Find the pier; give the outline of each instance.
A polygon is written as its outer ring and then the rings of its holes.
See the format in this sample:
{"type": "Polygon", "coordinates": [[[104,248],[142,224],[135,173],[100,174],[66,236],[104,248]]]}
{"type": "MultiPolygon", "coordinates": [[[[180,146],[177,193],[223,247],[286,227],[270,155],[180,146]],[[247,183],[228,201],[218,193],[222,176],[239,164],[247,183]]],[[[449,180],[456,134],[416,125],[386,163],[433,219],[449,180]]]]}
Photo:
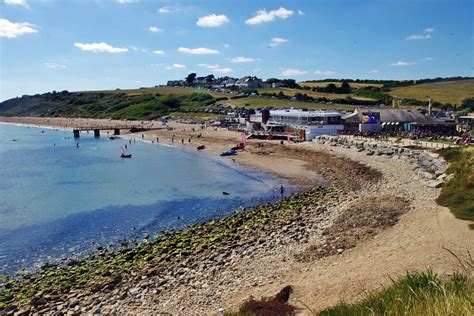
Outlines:
{"type": "Polygon", "coordinates": [[[90,132],[88,131],[93,131],[94,133],[94,137],[100,137],[100,131],[104,131],[105,130],[109,131],[113,131],[113,135],[120,135],[120,131],[123,130],[127,130],[133,133],[133,132],[137,132],[149,130],[153,129],[155,128],[147,128],[142,126],[136,125],[123,125],[121,126],[92,126],[74,127],[73,132],[74,138],[79,138],[81,132],[85,131],[90,132]]]}

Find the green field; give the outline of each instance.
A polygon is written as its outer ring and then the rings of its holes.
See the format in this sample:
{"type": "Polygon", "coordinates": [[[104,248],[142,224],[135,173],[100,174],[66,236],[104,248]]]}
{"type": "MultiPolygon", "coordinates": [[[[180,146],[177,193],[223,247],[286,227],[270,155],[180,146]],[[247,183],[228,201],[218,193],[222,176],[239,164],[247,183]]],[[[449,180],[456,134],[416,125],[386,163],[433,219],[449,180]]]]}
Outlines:
{"type": "Polygon", "coordinates": [[[373,100],[373,99],[361,97],[353,94],[339,94],[325,93],[314,91],[301,89],[287,88],[261,88],[256,90],[260,93],[276,93],[283,92],[287,96],[293,96],[298,93],[305,94],[314,98],[326,98],[331,100],[336,99],[342,99],[346,98],[350,96],[354,99],[363,100],[373,100]]]}
{"type": "MultiPolygon", "coordinates": [[[[124,93],[130,96],[151,94],[170,95],[189,95],[197,91],[203,91],[198,89],[179,87],[148,87],[150,88],[127,89],[106,90],[90,91],[85,91],[83,92],[106,93],[124,93]]],[[[204,91],[216,97],[225,97],[230,96],[229,94],[216,92],[204,91]]]]}
{"type": "Polygon", "coordinates": [[[355,107],[350,105],[321,104],[317,103],[283,100],[255,97],[247,97],[249,98],[244,98],[228,100],[222,102],[227,104],[231,104],[237,107],[242,107],[247,106],[251,108],[261,108],[265,107],[284,108],[288,108],[292,107],[299,108],[327,109],[335,109],[349,111],[353,111],[355,107]]]}
{"type": "Polygon", "coordinates": [[[474,80],[461,80],[459,81],[452,81],[431,83],[427,83],[406,87],[394,88],[388,93],[399,98],[415,99],[423,101],[427,101],[430,97],[435,101],[443,103],[448,103],[460,105],[465,98],[474,97],[474,80]]]}
{"type": "MultiPolygon", "coordinates": [[[[297,83],[301,86],[311,87],[325,87],[329,84],[332,83],[336,85],[336,86],[340,86],[342,82],[340,81],[333,81],[331,82],[301,82],[297,83]]],[[[377,84],[359,83],[355,83],[349,82],[350,86],[354,88],[363,88],[371,86],[374,87],[381,87],[384,85],[382,84],[377,84]]]]}

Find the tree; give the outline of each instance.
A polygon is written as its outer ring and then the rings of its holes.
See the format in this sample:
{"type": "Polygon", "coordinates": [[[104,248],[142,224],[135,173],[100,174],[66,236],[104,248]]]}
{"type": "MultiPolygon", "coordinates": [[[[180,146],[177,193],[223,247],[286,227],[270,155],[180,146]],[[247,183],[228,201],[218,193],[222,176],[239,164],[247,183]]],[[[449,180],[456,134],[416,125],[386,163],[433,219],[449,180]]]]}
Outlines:
{"type": "Polygon", "coordinates": [[[205,77],[206,82],[211,83],[209,82],[213,82],[215,78],[213,74],[211,74],[205,77]]]}
{"type": "Polygon", "coordinates": [[[347,81],[343,81],[341,85],[341,92],[344,93],[349,93],[351,92],[351,88],[348,82],[347,81]]]}
{"type": "Polygon", "coordinates": [[[337,87],[336,86],[334,83],[329,83],[326,87],[325,92],[330,93],[334,93],[337,87]]]}
{"type": "Polygon", "coordinates": [[[191,85],[192,85],[197,75],[196,73],[191,73],[185,78],[187,79],[185,79],[188,84],[191,85]]]}

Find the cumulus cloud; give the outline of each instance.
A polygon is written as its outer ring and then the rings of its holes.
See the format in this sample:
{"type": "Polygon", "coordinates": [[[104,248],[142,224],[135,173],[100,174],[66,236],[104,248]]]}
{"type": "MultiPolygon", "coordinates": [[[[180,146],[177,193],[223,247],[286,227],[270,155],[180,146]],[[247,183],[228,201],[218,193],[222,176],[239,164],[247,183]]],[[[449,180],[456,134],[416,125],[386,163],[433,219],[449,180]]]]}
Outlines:
{"type": "Polygon", "coordinates": [[[4,3],[7,5],[17,5],[22,6],[28,9],[30,8],[30,7],[26,1],[27,0],[4,0],[4,3]]]}
{"type": "Polygon", "coordinates": [[[424,40],[432,38],[431,34],[413,34],[415,35],[411,35],[406,38],[408,40],[424,40]]]}
{"type": "Polygon", "coordinates": [[[0,37],[13,38],[21,36],[25,34],[32,33],[37,33],[38,31],[35,26],[35,25],[24,22],[22,23],[18,23],[12,22],[6,19],[0,19],[0,37]]]}
{"type": "Polygon", "coordinates": [[[148,30],[151,32],[156,32],[154,33],[160,32],[163,30],[154,26],[150,26],[148,30]]]}
{"type": "Polygon", "coordinates": [[[231,22],[230,21],[226,15],[221,15],[211,14],[211,15],[200,17],[196,23],[198,26],[203,27],[217,27],[229,22],[231,22]]]}
{"type": "Polygon", "coordinates": [[[64,69],[68,67],[65,65],[52,62],[47,62],[43,64],[48,68],[55,69],[64,69]]]}
{"type": "Polygon", "coordinates": [[[186,68],[186,66],[182,64],[181,64],[176,63],[172,64],[166,67],[168,69],[181,69],[186,68]]]}
{"type": "Polygon", "coordinates": [[[427,28],[423,31],[426,33],[431,33],[435,31],[435,29],[431,27],[427,28]]]}
{"type": "Polygon", "coordinates": [[[288,42],[288,39],[276,37],[271,39],[271,43],[267,46],[274,48],[275,47],[277,47],[284,43],[288,42]]]}
{"type": "Polygon", "coordinates": [[[114,53],[121,53],[128,52],[128,48],[124,48],[114,47],[106,43],[102,42],[100,43],[74,43],[74,46],[84,51],[91,51],[95,53],[99,52],[114,53]]]}
{"type": "Polygon", "coordinates": [[[212,71],[223,74],[229,73],[233,71],[231,68],[226,67],[224,68],[216,68],[212,71]]]}
{"type": "Polygon", "coordinates": [[[170,13],[171,11],[172,10],[168,7],[162,7],[157,11],[160,13],[170,13]]]}
{"type": "Polygon", "coordinates": [[[197,48],[193,48],[179,47],[178,50],[178,52],[185,54],[196,55],[208,55],[219,54],[221,53],[217,50],[206,48],[201,48],[203,47],[197,48]]]}
{"type": "Polygon", "coordinates": [[[252,58],[248,57],[238,56],[239,57],[230,58],[229,60],[233,63],[240,63],[255,62],[259,60],[259,59],[252,58]]]}
{"type": "Polygon", "coordinates": [[[272,21],[276,19],[274,18],[286,19],[295,13],[291,10],[288,10],[282,7],[278,8],[280,9],[275,10],[267,11],[264,9],[257,11],[257,12],[255,16],[245,21],[246,25],[254,25],[271,22],[272,21]]]}
{"type": "Polygon", "coordinates": [[[336,74],[336,72],[329,70],[322,71],[320,70],[316,70],[315,72],[314,70],[314,74],[318,75],[327,76],[331,76],[336,74]]]}
{"type": "Polygon", "coordinates": [[[218,64],[198,64],[199,67],[210,69],[214,72],[220,73],[222,74],[229,73],[233,71],[231,68],[226,67],[222,67],[218,64]]]}
{"type": "Polygon", "coordinates": [[[308,71],[307,70],[303,70],[291,68],[286,68],[288,69],[284,69],[281,73],[282,76],[298,76],[303,75],[308,73],[308,71]]]}
{"type": "Polygon", "coordinates": [[[165,55],[165,52],[162,50],[154,50],[153,53],[157,55],[165,55]]]}
{"type": "Polygon", "coordinates": [[[413,65],[416,63],[414,62],[398,61],[393,63],[390,65],[395,66],[408,66],[413,65]]]}

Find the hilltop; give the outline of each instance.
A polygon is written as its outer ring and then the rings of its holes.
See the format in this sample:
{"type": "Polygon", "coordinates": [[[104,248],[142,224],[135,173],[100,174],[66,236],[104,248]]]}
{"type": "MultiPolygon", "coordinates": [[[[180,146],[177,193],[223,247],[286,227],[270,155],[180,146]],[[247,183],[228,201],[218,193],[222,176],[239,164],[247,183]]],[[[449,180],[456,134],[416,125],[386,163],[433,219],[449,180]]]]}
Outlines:
{"type": "Polygon", "coordinates": [[[428,98],[433,98],[433,107],[445,110],[452,109],[472,109],[474,79],[461,77],[449,78],[425,79],[416,81],[370,80],[338,80],[334,79],[300,82],[290,79],[281,80],[272,78],[264,82],[256,77],[247,77],[236,79],[227,77],[214,79],[212,75],[205,77],[197,77],[191,85],[184,80],[171,81],[167,83],[173,86],[144,87],[136,89],[118,89],[112,90],[71,92],[65,91],[18,97],[0,103],[0,115],[7,116],[89,117],[94,118],[131,119],[154,119],[167,116],[205,119],[226,114],[230,108],[240,107],[257,108],[267,107],[280,108],[289,107],[345,110],[350,112],[357,106],[390,105],[395,97],[400,106],[426,108],[428,104],[428,98]],[[221,84],[231,80],[231,84],[221,84]]]}

